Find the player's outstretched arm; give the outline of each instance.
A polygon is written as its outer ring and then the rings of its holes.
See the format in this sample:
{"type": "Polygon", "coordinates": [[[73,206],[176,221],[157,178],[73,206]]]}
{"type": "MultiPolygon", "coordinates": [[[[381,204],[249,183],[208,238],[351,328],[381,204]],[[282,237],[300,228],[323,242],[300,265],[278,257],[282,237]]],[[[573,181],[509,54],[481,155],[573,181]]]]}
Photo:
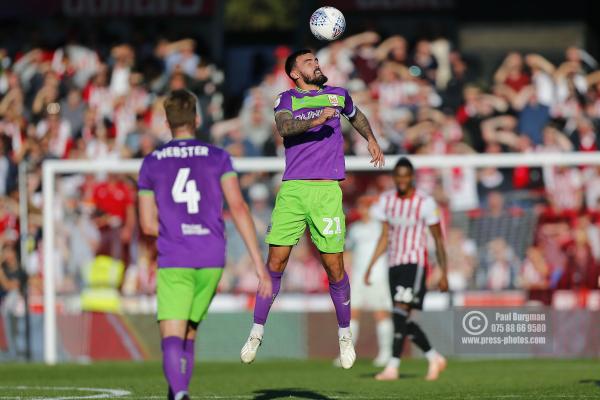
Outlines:
{"type": "Polygon", "coordinates": [[[143,195],[139,195],[139,209],[140,223],[142,231],[145,235],[153,236],[157,237],[159,232],[158,213],[156,204],[155,199],[153,194],[145,194],[143,195]]]}
{"type": "Polygon", "coordinates": [[[271,280],[261,256],[258,243],[255,226],[249,210],[248,206],[243,198],[240,188],[238,178],[233,174],[222,179],[221,185],[226,201],[231,212],[233,221],[243,240],[249,252],[259,280],[258,294],[263,297],[270,297],[272,293],[272,289],[271,280]]]}
{"type": "Polygon", "coordinates": [[[429,226],[430,231],[433,237],[435,242],[436,252],[436,257],[439,265],[442,270],[442,276],[439,283],[439,287],[440,291],[445,292],[448,290],[447,272],[447,256],[446,252],[442,233],[441,224],[437,223],[429,226]]]}
{"type": "Polygon", "coordinates": [[[364,277],[364,281],[366,285],[370,285],[370,275],[373,267],[377,261],[386,251],[388,244],[389,226],[389,222],[383,222],[380,236],[373,255],[370,261],[366,272],[364,277]]]}
{"type": "Polygon", "coordinates": [[[370,162],[374,164],[375,167],[383,167],[385,163],[383,152],[381,150],[374,135],[369,122],[364,113],[357,107],[355,115],[351,118],[349,120],[353,127],[358,131],[361,136],[367,140],[368,144],[368,150],[372,158],[370,162]]]}
{"type": "Polygon", "coordinates": [[[277,112],[275,115],[275,119],[278,132],[283,137],[298,135],[312,128],[322,124],[335,115],[335,109],[331,108],[325,108],[319,117],[307,120],[297,120],[293,118],[290,112],[284,111],[277,112]]]}

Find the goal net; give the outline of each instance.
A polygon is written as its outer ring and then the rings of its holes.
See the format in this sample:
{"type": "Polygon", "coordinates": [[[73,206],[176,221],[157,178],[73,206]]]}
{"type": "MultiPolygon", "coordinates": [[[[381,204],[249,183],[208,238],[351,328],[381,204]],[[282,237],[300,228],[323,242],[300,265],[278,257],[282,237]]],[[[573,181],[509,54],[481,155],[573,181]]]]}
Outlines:
{"type": "MultiPolygon", "coordinates": [[[[43,280],[43,356],[46,363],[52,364],[61,361],[127,357],[144,360],[149,350],[132,340],[128,324],[120,315],[153,315],[155,311],[156,257],[153,241],[141,235],[137,222],[135,181],[142,160],[116,160],[88,162],[50,160],[43,164],[43,240],[39,274],[43,280]]],[[[596,153],[549,154],[513,154],[437,156],[414,156],[417,188],[434,196],[441,206],[450,266],[449,277],[452,292],[518,290],[522,292],[537,289],[545,279],[537,268],[537,257],[548,257],[559,235],[568,235],[573,219],[578,219],[578,227],[593,224],[600,208],[600,158],[596,153]]],[[[280,309],[320,311],[329,309],[326,280],[313,248],[305,237],[292,254],[284,280],[280,309]]],[[[281,158],[245,158],[234,160],[244,194],[250,205],[260,239],[264,239],[284,163],[281,158]]],[[[227,265],[213,309],[220,311],[250,310],[256,283],[242,241],[225,212],[226,229],[228,240],[227,265]]],[[[341,183],[348,225],[361,218],[358,204],[369,204],[382,191],[394,187],[389,172],[399,156],[388,156],[384,170],[375,170],[366,157],[346,157],[348,177],[341,183]]]]}

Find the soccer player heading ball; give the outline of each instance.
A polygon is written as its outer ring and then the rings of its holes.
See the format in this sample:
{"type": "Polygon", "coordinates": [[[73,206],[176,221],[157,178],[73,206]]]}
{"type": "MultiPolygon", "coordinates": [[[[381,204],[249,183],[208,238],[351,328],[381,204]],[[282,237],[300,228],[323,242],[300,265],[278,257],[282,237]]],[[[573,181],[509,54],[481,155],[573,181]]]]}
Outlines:
{"type": "Polygon", "coordinates": [[[188,399],[188,387],[191,379],[194,362],[194,341],[199,322],[204,318],[217,287],[225,262],[225,241],[222,214],[224,196],[235,224],[247,247],[260,281],[259,296],[271,297],[271,283],[261,257],[254,224],[240,190],[237,175],[233,169],[230,157],[226,151],[194,139],[194,132],[199,123],[196,96],[185,90],[176,90],[167,97],[164,104],[167,119],[173,139],[144,158],[138,178],[140,221],[143,232],[148,235],[157,236],[158,258],[157,298],[163,360],[163,370],[169,386],[169,399],[180,400],[188,399]]]}
{"type": "Polygon", "coordinates": [[[275,103],[275,119],[278,132],[284,139],[286,166],[281,187],[277,197],[266,242],[270,245],[267,265],[271,277],[273,296],[265,296],[258,292],[254,312],[254,323],[247,341],[240,352],[243,363],[252,363],[263,338],[264,328],[270,308],[279,290],[282,276],[292,248],[299,240],[308,224],[312,240],[320,253],[322,263],[328,275],[330,293],[336,312],[339,328],[338,332],[341,364],[346,369],[351,368],[356,358],[350,330],[350,286],[348,277],[344,270],[343,255],[345,235],[345,219],[342,207],[342,193],[337,181],[345,179],[344,140],[341,129],[341,116],[348,118],[353,127],[367,140],[371,161],[376,167],[384,166],[384,156],[374,136],[367,118],[354,104],[346,89],[324,85],[328,78],[323,75],[315,55],[309,50],[299,50],[288,56],[285,65],[286,73],[297,87],[281,93],[275,103]]]}
{"type": "Polygon", "coordinates": [[[429,362],[429,368],[426,380],[436,380],[439,374],[446,366],[446,360],[437,351],[432,348],[425,334],[417,324],[409,319],[412,309],[421,310],[426,291],[425,276],[427,245],[427,228],[431,233],[435,241],[437,260],[442,270],[442,276],[439,283],[440,291],[448,291],[446,253],[442,235],[439,209],[433,198],[417,191],[414,186],[414,167],[407,158],[402,157],[395,166],[392,174],[396,188],[382,194],[372,210],[373,217],[382,222],[381,235],[364,277],[365,284],[370,284],[372,270],[379,257],[387,251],[389,267],[389,282],[393,305],[394,338],[391,358],[384,370],[376,376],[377,380],[397,380],[400,359],[406,336],[411,337],[413,341],[425,354],[429,362]]]}

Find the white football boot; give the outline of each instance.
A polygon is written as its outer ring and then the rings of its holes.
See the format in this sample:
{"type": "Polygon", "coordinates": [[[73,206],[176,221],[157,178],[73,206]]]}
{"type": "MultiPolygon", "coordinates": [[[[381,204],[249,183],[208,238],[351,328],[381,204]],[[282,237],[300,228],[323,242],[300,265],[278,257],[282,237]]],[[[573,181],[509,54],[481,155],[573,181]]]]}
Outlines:
{"type": "Polygon", "coordinates": [[[255,360],[258,349],[261,345],[262,341],[262,337],[256,335],[251,333],[246,342],[241,350],[241,361],[246,364],[250,364],[255,360]]]}
{"type": "Polygon", "coordinates": [[[340,337],[339,340],[340,353],[340,357],[339,357],[342,368],[346,369],[350,369],[353,365],[356,359],[356,355],[352,338],[351,334],[347,334],[340,337]]]}

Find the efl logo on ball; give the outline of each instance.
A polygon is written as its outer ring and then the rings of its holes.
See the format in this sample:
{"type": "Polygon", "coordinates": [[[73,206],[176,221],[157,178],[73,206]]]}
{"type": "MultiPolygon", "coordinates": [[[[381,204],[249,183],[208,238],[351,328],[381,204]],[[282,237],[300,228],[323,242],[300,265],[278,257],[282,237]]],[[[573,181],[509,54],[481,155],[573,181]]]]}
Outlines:
{"type": "Polygon", "coordinates": [[[310,29],[312,33],[317,39],[331,41],[339,38],[344,32],[346,25],[344,15],[337,9],[333,7],[321,7],[313,13],[310,19],[310,29]]]}

